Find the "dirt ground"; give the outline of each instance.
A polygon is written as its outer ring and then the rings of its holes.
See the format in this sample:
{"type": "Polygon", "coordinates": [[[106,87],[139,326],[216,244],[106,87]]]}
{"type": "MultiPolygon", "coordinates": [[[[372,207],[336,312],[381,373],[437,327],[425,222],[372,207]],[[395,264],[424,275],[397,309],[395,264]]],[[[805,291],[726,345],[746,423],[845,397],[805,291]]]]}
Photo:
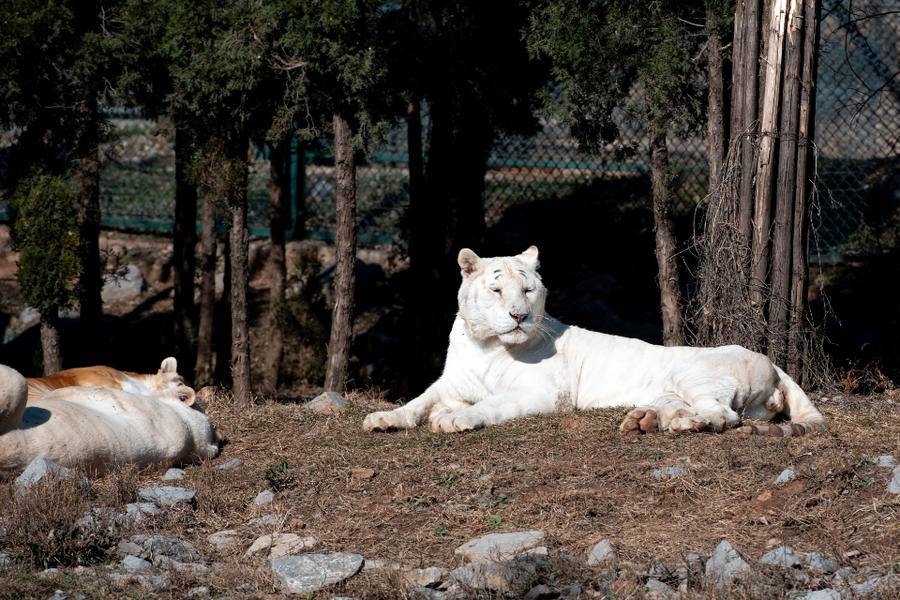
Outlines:
{"type": "MultiPolygon", "coordinates": [[[[264,403],[236,408],[224,397],[212,400],[206,410],[228,441],[218,459],[188,468],[182,484],[197,491],[197,508],[168,512],[141,528],[187,539],[219,566],[202,578],[178,580],[158,597],[182,598],[193,585],[209,585],[214,597],[273,597],[279,595],[266,560],[242,558],[243,549],[258,535],[279,530],[317,537],[319,551],[345,551],[412,567],[456,566],[455,547],[485,533],[537,529],[545,531],[552,556],[572,555],[583,562],[587,550],[600,539],[610,538],[624,563],[679,562],[690,552],[708,553],[725,538],[751,561],[782,542],[799,551],[819,551],[857,569],[885,574],[900,570],[900,497],[886,492],[890,470],[876,466],[874,458],[885,453],[900,457],[900,401],[889,396],[841,398],[816,401],[830,422],[829,434],[785,439],[723,434],[620,436],[615,428],[625,411],[607,410],[528,418],[466,434],[434,434],[423,428],[407,432],[365,434],[359,426],[366,412],[386,406],[375,393],[350,396],[352,408],[338,416],[317,416],[295,404],[264,403]],[[251,500],[267,486],[266,468],[285,460],[281,481],[286,485],[269,507],[255,508],[251,500]],[[238,529],[247,543],[219,553],[206,542],[207,535],[223,529],[238,529]],[[655,480],[653,468],[682,466],[687,473],[674,479],[655,480]],[[267,511],[278,514],[276,526],[247,526],[248,520],[267,511]],[[789,465],[797,472],[797,480],[777,487],[773,480],[789,465]],[[224,472],[213,467],[235,457],[243,462],[238,468],[224,472]],[[235,586],[255,581],[257,590],[236,594],[235,586]]],[[[90,574],[43,580],[22,570],[0,582],[0,597],[49,596],[55,589],[86,590],[90,597],[147,597],[140,588],[114,589],[90,574]]],[[[402,589],[371,570],[314,597],[406,598],[402,589]]],[[[574,574],[588,597],[603,597],[591,573],[574,574]]],[[[158,481],[161,469],[140,473],[140,482],[158,481]]],[[[641,597],[642,592],[622,587],[616,597],[641,597]]]]}

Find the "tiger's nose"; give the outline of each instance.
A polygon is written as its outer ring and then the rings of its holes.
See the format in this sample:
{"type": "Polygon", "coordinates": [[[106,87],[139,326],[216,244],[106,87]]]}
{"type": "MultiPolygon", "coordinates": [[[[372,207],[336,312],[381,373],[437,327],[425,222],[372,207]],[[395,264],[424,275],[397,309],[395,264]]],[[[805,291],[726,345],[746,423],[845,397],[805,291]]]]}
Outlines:
{"type": "Polygon", "coordinates": [[[519,313],[511,313],[513,312],[509,313],[511,318],[515,320],[517,324],[520,324],[527,318],[528,314],[526,313],[523,314],[519,313]]]}

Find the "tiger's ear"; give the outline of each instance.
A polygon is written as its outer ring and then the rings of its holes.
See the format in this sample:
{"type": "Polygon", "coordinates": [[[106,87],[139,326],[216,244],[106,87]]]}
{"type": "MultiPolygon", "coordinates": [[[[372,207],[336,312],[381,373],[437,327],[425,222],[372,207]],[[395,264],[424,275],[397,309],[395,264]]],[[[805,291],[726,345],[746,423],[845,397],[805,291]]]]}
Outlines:
{"type": "Polygon", "coordinates": [[[476,253],[470,249],[464,248],[459,252],[458,259],[458,263],[460,267],[462,275],[465,278],[470,276],[478,270],[480,259],[476,253]]]}
{"type": "Polygon", "coordinates": [[[194,404],[196,397],[195,391],[191,388],[185,385],[180,385],[176,390],[176,395],[181,403],[187,406],[191,406],[194,404]]]}
{"type": "Polygon", "coordinates": [[[538,258],[539,252],[536,246],[533,245],[516,257],[531,268],[537,270],[540,265],[538,258]]]}
{"type": "Polygon", "coordinates": [[[172,357],[167,357],[162,361],[160,366],[159,373],[177,373],[177,362],[176,358],[172,357]]]}

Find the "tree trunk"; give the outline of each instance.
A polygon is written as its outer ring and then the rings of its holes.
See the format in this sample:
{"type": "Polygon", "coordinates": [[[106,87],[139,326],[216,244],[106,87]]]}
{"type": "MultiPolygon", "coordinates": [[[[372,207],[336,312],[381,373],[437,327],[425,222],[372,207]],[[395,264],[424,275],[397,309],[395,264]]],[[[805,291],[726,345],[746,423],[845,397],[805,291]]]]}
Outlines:
{"type": "Polygon", "coordinates": [[[778,150],[778,173],[776,186],[772,252],[772,269],[770,283],[768,331],[768,356],[777,364],[783,364],[787,351],[791,279],[792,239],[794,231],[793,221],[795,204],[797,145],[799,102],[799,85],[802,49],[802,0],[790,0],[787,18],[787,39],[784,55],[784,78],[778,150]]]}
{"type": "Polygon", "coordinates": [[[289,140],[285,139],[271,146],[270,161],[269,202],[270,224],[270,250],[266,267],[270,281],[270,291],[267,321],[266,355],[264,361],[263,385],[267,392],[273,392],[277,389],[283,356],[283,316],[284,310],[286,273],[285,250],[285,232],[288,226],[286,215],[289,186],[288,158],[289,154],[289,140]]]}
{"type": "Polygon", "coordinates": [[[348,368],[354,311],[356,240],[357,229],[356,216],[356,171],[352,141],[353,134],[350,124],[342,114],[335,113],[333,120],[336,176],[337,182],[336,205],[337,220],[336,227],[336,245],[337,263],[334,282],[334,303],[328,353],[328,360],[324,388],[329,391],[344,392],[348,376],[348,368]]]}
{"type": "Polygon", "coordinates": [[[760,118],[760,136],[758,163],[756,173],[756,187],[754,199],[751,265],[751,301],[762,316],[765,312],[766,283],[768,279],[770,230],[772,223],[772,203],[773,165],[775,153],[781,84],[782,63],[786,18],[786,0],[774,0],[769,25],[766,59],[764,63],[765,75],[762,111],[760,118]]]}
{"type": "Polygon", "coordinates": [[[820,2],[816,0],[804,0],[804,16],[802,81],[799,105],[795,202],[793,221],[790,325],[788,340],[787,370],[799,383],[804,381],[804,339],[808,279],[808,232],[809,216],[807,179],[808,158],[813,149],[811,142],[814,133],[815,91],[817,60],[819,37],[820,2]]]}
{"type": "Polygon", "coordinates": [[[709,170],[709,189],[714,190],[719,186],[728,142],[728,134],[726,129],[724,80],[721,31],[719,30],[715,15],[709,10],[707,16],[708,37],[708,77],[709,81],[708,102],[708,131],[707,135],[709,170]]]}
{"type": "MultiPolygon", "coordinates": [[[[749,249],[751,244],[753,211],[753,178],[756,162],[755,140],[750,136],[759,128],[756,123],[758,106],[758,87],[760,31],[760,0],[744,0],[741,4],[743,12],[741,55],[736,55],[732,62],[735,66],[732,88],[734,113],[740,116],[739,124],[731,128],[731,135],[741,135],[741,175],[738,216],[738,228],[743,249],[749,249]]],[[[746,268],[749,269],[750,255],[746,259],[746,268]]]]}
{"type": "Polygon", "coordinates": [[[41,315],[40,330],[40,334],[43,363],[43,376],[55,374],[62,369],[62,362],[60,346],[59,321],[57,317],[54,313],[53,315],[41,315]]]}
{"type": "Polygon", "coordinates": [[[78,291],[80,311],[82,359],[91,362],[96,361],[98,348],[96,342],[101,335],[102,305],[101,295],[102,279],[99,243],[101,216],[99,197],[99,118],[97,112],[96,98],[92,95],[80,109],[83,113],[84,125],[83,137],[79,143],[81,155],[76,162],[74,177],[78,189],[79,207],[80,253],[81,265],[78,291]]]}
{"type": "Polygon", "coordinates": [[[668,346],[680,345],[684,343],[679,284],[679,272],[676,255],[676,245],[671,214],[671,199],[668,188],[668,171],[669,161],[665,131],[652,131],[650,143],[651,159],[651,174],[654,222],[656,245],[656,257],[658,265],[658,282],[660,289],[661,311],[663,326],[663,343],[668,346]]]}
{"type": "Polygon", "coordinates": [[[249,140],[240,137],[233,145],[229,145],[230,154],[227,158],[227,174],[231,188],[229,192],[230,225],[229,232],[231,272],[231,320],[232,324],[231,359],[232,388],[235,400],[239,403],[246,403],[250,401],[251,388],[248,297],[249,283],[249,233],[247,229],[247,194],[248,172],[247,157],[249,140]]]}
{"type": "Polygon", "coordinates": [[[197,356],[194,380],[197,386],[211,384],[213,375],[213,326],[215,310],[215,282],[217,259],[217,240],[215,207],[208,193],[204,193],[202,200],[202,213],[200,262],[199,266],[201,275],[197,343],[197,356]]]}
{"type": "Polygon", "coordinates": [[[195,248],[197,241],[196,223],[197,219],[197,188],[189,172],[189,163],[194,147],[191,134],[180,119],[175,119],[175,202],[173,236],[174,292],[173,310],[175,325],[175,344],[174,353],[178,361],[180,372],[191,379],[194,372],[195,347],[197,336],[195,321],[194,283],[196,262],[195,248]]]}
{"type": "Polygon", "coordinates": [[[230,231],[230,226],[218,241],[221,245],[223,260],[223,291],[217,302],[215,312],[214,342],[215,354],[215,360],[214,379],[217,385],[230,386],[232,382],[231,361],[232,339],[232,312],[231,308],[232,296],[232,269],[230,231]]]}

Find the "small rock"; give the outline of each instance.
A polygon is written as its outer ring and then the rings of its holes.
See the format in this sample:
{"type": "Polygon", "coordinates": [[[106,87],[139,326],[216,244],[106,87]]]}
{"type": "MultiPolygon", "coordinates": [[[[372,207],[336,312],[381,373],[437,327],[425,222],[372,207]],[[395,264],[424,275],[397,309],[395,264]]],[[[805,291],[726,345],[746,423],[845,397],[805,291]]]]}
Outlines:
{"type": "Polygon", "coordinates": [[[557,600],[559,597],[559,593],[555,590],[543,584],[534,587],[525,594],[522,600],[557,600]]]}
{"type": "Polygon", "coordinates": [[[861,583],[853,584],[850,587],[855,597],[865,597],[880,591],[882,584],[882,577],[878,575],[872,575],[862,582],[861,583]]]}
{"type": "Polygon", "coordinates": [[[588,554],[587,561],[587,565],[591,567],[606,566],[615,566],[618,562],[618,555],[610,540],[604,539],[599,542],[592,547],[588,554]]]}
{"type": "Polygon", "coordinates": [[[150,575],[135,573],[121,573],[111,572],[108,576],[112,583],[120,587],[124,587],[130,585],[135,584],[153,591],[159,591],[167,587],[170,582],[168,576],[161,574],[150,575]]]}
{"type": "Polygon", "coordinates": [[[161,479],[164,481],[178,480],[182,479],[185,475],[185,470],[178,468],[169,468],[164,474],[161,479]]]}
{"type": "Polygon", "coordinates": [[[159,508],[155,504],[147,502],[141,502],[137,503],[130,503],[126,505],[126,511],[121,517],[125,523],[133,525],[139,523],[148,515],[154,515],[161,512],[159,508]]]}
{"type": "Polygon", "coordinates": [[[407,592],[407,596],[408,600],[447,600],[448,596],[447,592],[437,590],[423,587],[414,587],[407,592]]]}
{"type": "Polygon", "coordinates": [[[196,586],[189,590],[186,597],[190,600],[201,598],[205,598],[210,595],[210,591],[209,587],[205,586],[196,586]]]}
{"type": "Polygon", "coordinates": [[[169,486],[149,486],[138,489],[137,494],[143,500],[154,503],[161,506],[171,507],[185,505],[190,505],[194,502],[195,496],[194,492],[183,487],[169,486]]]}
{"type": "Polygon", "coordinates": [[[361,570],[364,558],[358,554],[338,553],[332,554],[318,554],[288,555],[271,559],[271,568],[282,590],[291,594],[304,594],[316,591],[322,588],[351,578],[361,570]]]}
{"type": "Polygon", "coordinates": [[[241,537],[238,531],[230,529],[213,533],[207,537],[207,541],[218,550],[239,544],[241,537]]]}
{"type": "Polygon", "coordinates": [[[8,568],[13,566],[13,562],[9,555],[3,552],[0,552],[0,569],[8,568]]]}
{"type": "Polygon", "coordinates": [[[217,470],[226,471],[232,470],[236,468],[242,464],[242,461],[238,458],[233,458],[215,467],[217,470]]]}
{"type": "Polygon", "coordinates": [[[669,467],[665,467],[653,469],[651,473],[652,477],[658,480],[661,480],[677,478],[683,476],[688,472],[683,467],[671,466],[669,467]]]}
{"type": "Polygon", "coordinates": [[[239,585],[235,587],[235,591],[240,592],[250,592],[255,591],[259,588],[256,582],[248,582],[239,585]]]}
{"type": "Polygon", "coordinates": [[[132,542],[141,546],[142,550],[140,556],[155,562],[161,557],[184,563],[195,563],[202,560],[202,556],[192,544],[177,538],[159,535],[136,535],[131,538],[132,542]]]}
{"type": "Polygon", "coordinates": [[[121,555],[138,555],[142,553],[143,549],[141,545],[128,540],[123,539],[118,543],[117,548],[117,553],[121,555]]]}
{"type": "Polygon", "coordinates": [[[47,568],[37,574],[41,579],[48,579],[57,577],[61,575],[60,569],[56,568],[47,568]]]}
{"type": "Polygon", "coordinates": [[[896,466],[896,461],[893,455],[882,455],[876,458],[876,463],[878,467],[884,467],[888,468],[896,466]]]}
{"type": "Polygon", "coordinates": [[[148,561],[133,555],[126,555],[121,562],[124,570],[131,573],[142,572],[146,572],[152,570],[152,564],[148,561]]]}
{"type": "Polygon", "coordinates": [[[146,287],[144,278],[138,266],[133,264],[129,264],[119,269],[114,273],[106,276],[101,292],[101,298],[104,303],[122,302],[126,302],[134,300],[139,297],[146,287]]]}
{"type": "Polygon", "coordinates": [[[893,468],[892,477],[888,487],[888,491],[893,494],[900,494],[900,466],[898,466],[893,468]]]}
{"type": "Polygon", "coordinates": [[[489,534],[469,541],[456,549],[454,553],[471,562],[488,561],[505,561],[540,545],[546,535],[541,531],[526,531],[522,532],[489,534]]]}
{"type": "Polygon", "coordinates": [[[436,588],[447,576],[449,570],[439,567],[434,566],[422,569],[410,569],[401,574],[401,578],[405,586],[412,587],[436,588]]]}
{"type": "Polygon", "coordinates": [[[77,475],[81,483],[84,490],[89,490],[91,486],[91,482],[88,478],[45,458],[37,458],[32,461],[14,481],[18,493],[24,493],[30,488],[45,480],[49,477],[54,477],[60,480],[64,480],[77,475]]]}
{"type": "Polygon", "coordinates": [[[350,403],[338,393],[330,391],[321,394],[304,405],[306,409],[321,415],[335,415],[344,411],[350,403]]]}
{"type": "Polygon", "coordinates": [[[676,597],[676,592],[666,584],[656,579],[651,578],[647,581],[645,586],[646,596],[648,599],[667,600],[676,597]]]}
{"type": "Polygon", "coordinates": [[[497,592],[514,594],[522,592],[532,586],[536,577],[538,561],[531,557],[518,557],[504,562],[484,561],[471,563],[455,569],[449,573],[449,580],[459,585],[464,589],[483,590],[492,590],[497,592]]]}
{"type": "Polygon", "coordinates": [[[790,547],[786,546],[781,546],[770,551],[762,556],[759,561],[762,564],[787,568],[792,568],[800,566],[801,561],[790,547]]]}
{"type": "Polygon", "coordinates": [[[274,492],[270,490],[263,490],[254,498],[253,504],[258,507],[270,504],[274,501],[274,492]]]}
{"type": "Polygon", "coordinates": [[[375,470],[370,468],[351,468],[351,477],[355,479],[372,479],[375,475],[375,470]]]}
{"type": "Polygon", "coordinates": [[[791,468],[786,468],[778,476],[775,481],[775,485],[780,485],[792,481],[796,479],[796,475],[795,471],[791,468]]]}
{"type": "Polygon", "coordinates": [[[834,559],[826,557],[820,553],[816,552],[809,553],[801,553],[800,558],[804,565],[808,568],[815,571],[828,574],[835,572],[840,566],[838,562],[834,559]]]}
{"type": "Polygon", "coordinates": [[[803,595],[798,597],[802,600],[841,600],[841,595],[837,590],[829,588],[807,592],[803,595]]]}
{"type": "Polygon", "coordinates": [[[745,577],[751,573],[751,568],[736,549],[726,540],[722,540],[715,549],[712,555],[706,563],[705,570],[706,577],[711,580],[717,588],[722,589],[735,580],[745,577]]]}
{"type": "Polygon", "coordinates": [[[183,562],[163,556],[158,556],[154,558],[153,564],[160,569],[167,571],[173,571],[184,575],[188,575],[196,577],[205,575],[209,572],[209,568],[205,564],[190,562],[183,562]]]}
{"type": "Polygon", "coordinates": [[[69,596],[61,590],[55,590],[53,594],[47,600],[69,600],[69,596]]]}
{"type": "Polygon", "coordinates": [[[267,557],[273,558],[290,554],[300,551],[313,548],[317,542],[317,538],[310,536],[304,538],[292,533],[277,533],[263,535],[257,538],[245,552],[243,556],[248,557],[267,550],[267,557]]]}
{"type": "Polygon", "coordinates": [[[277,514],[273,513],[269,513],[250,520],[249,523],[250,525],[259,526],[269,526],[278,524],[281,520],[277,514]]]}

